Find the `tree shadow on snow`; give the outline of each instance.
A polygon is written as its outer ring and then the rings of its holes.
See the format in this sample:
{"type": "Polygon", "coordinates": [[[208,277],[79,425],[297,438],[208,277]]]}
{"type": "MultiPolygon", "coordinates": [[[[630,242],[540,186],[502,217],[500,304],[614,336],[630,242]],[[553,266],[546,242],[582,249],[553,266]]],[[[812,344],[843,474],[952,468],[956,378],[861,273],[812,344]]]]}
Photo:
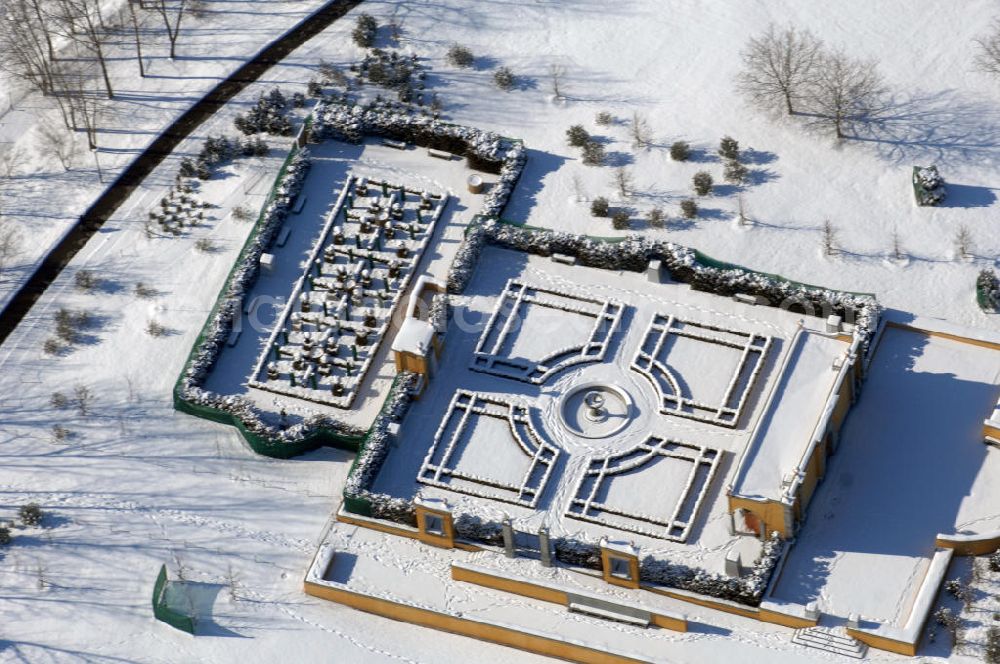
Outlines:
{"type": "Polygon", "coordinates": [[[703,148],[691,146],[687,161],[694,163],[706,164],[707,163],[718,163],[720,160],[717,154],[713,151],[703,148]]]}
{"type": "Polygon", "coordinates": [[[726,219],[728,216],[726,212],[717,208],[707,208],[699,206],[698,213],[698,218],[717,220],[726,219]]]}
{"type": "Polygon", "coordinates": [[[605,158],[605,165],[615,168],[627,166],[634,163],[634,156],[630,153],[619,151],[611,151],[606,153],[605,158]]]}
{"type": "Polygon", "coordinates": [[[748,169],[748,171],[744,183],[749,186],[757,186],[780,179],[780,177],[775,171],[765,168],[748,169]]]}
{"type": "Polygon", "coordinates": [[[879,157],[898,165],[911,163],[949,165],[961,162],[988,162],[1000,159],[1000,109],[991,104],[967,100],[957,90],[944,90],[932,93],[920,92],[890,98],[883,112],[856,127],[852,139],[876,144],[879,157]]]}
{"type": "Polygon", "coordinates": [[[746,148],[741,150],[739,159],[740,163],[750,166],[760,166],[770,164],[777,160],[777,154],[767,151],[760,151],[753,148],[746,148]]]}

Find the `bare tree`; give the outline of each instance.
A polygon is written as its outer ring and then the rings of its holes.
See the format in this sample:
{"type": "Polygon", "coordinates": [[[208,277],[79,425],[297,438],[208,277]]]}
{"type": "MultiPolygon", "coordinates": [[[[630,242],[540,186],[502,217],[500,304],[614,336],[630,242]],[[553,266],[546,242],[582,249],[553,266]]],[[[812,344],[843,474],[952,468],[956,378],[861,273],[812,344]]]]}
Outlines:
{"type": "Polygon", "coordinates": [[[624,167],[619,167],[615,169],[613,177],[613,183],[622,198],[626,198],[633,186],[633,178],[631,172],[624,167]]]}
{"type": "Polygon", "coordinates": [[[564,65],[554,63],[550,65],[549,70],[552,90],[553,94],[556,99],[563,99],[562,83],[566,73],[566,69],[564,65]]]}
{"type": "Polygon", "coordinates": [[[240,597],[239,591],[240,587],[240,578],[239,573],[234,570],[231,564],[227,566],[227,572],[225,576],[225,580],[231,602],[239,601],[240,597]]]}
{"type": "Polygon", "coordinates": [[[904,257],[904,252],[901,239],[898,230],[894,229],[891,238],[891,250],[893,259],[900,262],[904,257]]]}
{"type": "Polygon", "coordinates": [[[52,70],[53,60],[50,54],[49,42],[50,38],[48,23],[37,18],[30,4],[25,0],[16,0],[5,4],[0,14],[0,68],[16,79],[26,83],[33,89],[45,95],[50,94],[52,89],[52,70]]]}
{"type": "Polygon", "coordinates": [[[956,251],[956,257],[964,260],[970,258],[974,249],[974,243],[970,229],[965,224],[961,224],[957,230],[954,238],[954,242],[956,251]]]}
{"type": "Polygon", "coordinates": [[[738,207],[737,212],[738,216],[737,218],[740,226],[746,226],[749,222],[749,218],[746,204],[745,203],[743,192],[741,190],[737,195],[737,199],[738,207]]]}
{"type": "Polygon", "coordinates": [[[14,143],[8,143],[6,144],[0,144],[0,174],[9,179],[13,177],[23,156],[23,151],[21,147],[14,143]]]}
{"type": "Polygon", "coordinates": [[[584,201],[586,197],[584,191],[582,179],[578,173],[574,173],[572,177],[572,181],[575,199],[578,203],[584,201]]]}
{"type": "Polygon", "coordinates": [[[175,59],[176,51],[176,44],[181,24],[185,11],[188,0],[151,0],[153,8],[162,18],[167,34],[170,46],[169,57],[171,60],[175,59]]]}
{"type": "Polygon", "coordinates": [[[53,38],[55,23],[52,19],[51,7],[51,0],[17,0],[22,4],[30,11],[41,30],[41,35],[44,40],[46,47],[47,55],[50,61],[54,61],[58,59],[54,46],[53,38]]]}
{"type": "Polygon", "coordinates": [[[633,140],[634,147],[647,147],[652,141],[651,129],[648,121],[644,116],[637,112],[633,112],[632,119],[630,125],[630,133],[633,140]]]}
{"type": "Polygon", "coordinates": [[[741,54],[744,66],[737,78],[738,89],[755,105],[767,109],[783,108],[789,115],[795,114],[797,105],[806,97],[806,91],[814,77],[822,49],[820,40],[807,31],[789,27],[780,31],[773,23],[762,36],[751,38],[741,54]]]}
{"type": "Polygon", "coordinates": [[[135,3],[130,0],[127,0],[126,4],[128,9],[130,22],[132,27],[133,36],[136,50],[136,54],[139,71],[141,79],[145,77],[145,69],[143,61],[142,47],[140,29],[140,18],[138,13],[135,8],[135,3]]]}
{"type": "Polygon", "coordinates": [[[984,72],[998,76],[1000,76],[1000,18],[994,19],[991,25],[991,31],[987,34],[975,41],[978,47],[974,62],[977,69],[984,72]]]}
{"type": "Polygon", "coordinates": [[[104,101],[87,88],[87,81],[85,77],[81,77],[76,80],[76,85],[68,93],[67,101],[72,110],[72,114],[75,120],[75,128],[84,131],[86,136],[88,149],[94,151],[98,149],[98,134],[99,126],[108,102],[104,101]]]}
{"type": "Polygon", "coordinates": [[[404,21],[398,17],[398,12],[400,5],[396,5],[388,23],[390,38],[394,45],[398,46],[401,43],[404,21]]]}
{"type": "Polygon", "coordinates": [[[74,387],[74,395],[78,414],[85,417],[90,414],[94,395],[87,385],[79,384],[74,387]]]}
{"type": "Polygon", "coordinates": [[[854,59],[839,50],[822,55],[815,77],[810,85],[810,106],[817,116],[814,121],[833,128],[837,139],[845,138],[845,130],[876,115],[884,106],[885,85],[874,61],[854,59]]]}
{"type": "Polygon", "coordinates": [[[21,252],[23,248],[22,238],[19,232],[10,222],[5,222],[0,216],[0,275],[7,268],[11,261],[15,259],[21,252]]]}
{"type": "Polygon", "coordinates": [[[73,136],[68,132],[64,131],[48,122],[40,122],[37,127],[39,135],[39,147],[42,154],[48,157],[55,158],[61,164],[65,171],[69,171],[73,164],[77,153],[77,147],[73,136]]]}
{"type": "Polygon", "coordinates": [[[109,73],[105,51],[106,45],[112,34],[106,29],[101,9],[100,0],[58,0],[63,28],[63,35],[79,44],[93,55],[99,66],[108,99],[114,98],[114,92],[109,73]]]}
{"type": "Polygon", "coordinates": [[[829,220],[825,220],[822,229],[822,247],[825,255],[829,256],[834,254],[838,251],[836,230],[829,220]]]}

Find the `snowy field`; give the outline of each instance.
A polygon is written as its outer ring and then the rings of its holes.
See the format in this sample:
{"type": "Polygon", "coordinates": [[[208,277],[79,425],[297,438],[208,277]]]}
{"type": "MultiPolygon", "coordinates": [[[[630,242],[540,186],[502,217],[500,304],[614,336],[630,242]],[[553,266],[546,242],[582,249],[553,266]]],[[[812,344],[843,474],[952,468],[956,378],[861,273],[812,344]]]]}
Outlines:
{"type": "MultiPolygon", "coordinates": [[[[977,310],[972,289],[977,270],[993,264],[1000,238],[992,229],[1000,164],[1000,95],[995,82],[972,70],[973,43],[997,8],[986,0],[934,5],[932,18],[901,0],[823,4],[767,0],[749,3],[640,1],[506,4],[413,0],[364,3],[383,24],[395,11],[403,23],[402,48],[427,57],[448,118],[526,140],[529,162],[505,216],[534,225],[612,236],[609,220],[590,217],[587,200],[601,194],[634,210],[634,228],[699,248],[712,256],[829,287],[874,292],[890,308],[998,330],[1000,319],[977,310]],[[895,96],[890,115],[864,135],[836,145],[829,136],[749,110],[732,92],[740,47],[770,21],[790,22],[857,56],[877,57],[895,96]],[[735,225],[736,190],[720,185],[694,221],[680,221],[677,207],[697,169],[722,175],[714,150],[724,133],[740,140],[752,175],[742,194],[753,224],[735,225]],[[636,179],[630,196],[620,201],[609,168],[586,167],[565,141],[565,128],[578,122],[602,138],[613,163],[628,166],[636,179]],[[942,209],[915,208],[909,186],[910,166],[937,162],[952,190],[942,209]],[[633,149],[625,123],[635,110],[646,115],[657,139],[650,148],[633,149]],[[951,237],[965,223],[976,240],[972,261],[954,261],[951,237]],[[446,65],[445,50],[457,40],[478,55],[472,70],[446,65]],[[838,229],[839,255],[820,256],[820,227],[827,218],[838,229]],[[637,217],[654,205],[664,205],[672,222],[666,230],[648,229],[637,217]],[[509,65],[520,79],[509,94],[494,89],[491,68],[509,65]],[[665,146],[682,138],[697,148],[692,163],[671,162],[665,146]],[[565,67],[562,101],[553,101],[548,71],[553,64],[565,67]],[[907,260],[888,261],[892,231],[899,232],[907,260]],[[596,127],[593,116],[604,109],[619,119],[610,127],[596,127]]],[[[300,581],[341,493],[350,455],[324,450],[291,462],[253,456],[232,430],[173,412],[170,389],[248,232],[228,211],[260,202],[286,147],[277,139],[267,160],[236,162],[199,194],[214,204],[207,224],[178,239],[146,238],[139,222],[171,185],[179,156],[196,154],[206,133],[232,132],[232,115],[274,84],[302,92],[320,57],[345,67],[362,55],[348,37],[356,11],[293,54],[209,122],[150,178],[78,255],[0,350],[1,519],[13,518],[17,505],[34,499],[50,514],[44,528],[15,529],[15,543],[0,559],[0,589],[4,618],[0,661],[331,661],[364,662],[537,661],[525,653],[369,616],[303,595],[300,581]],[[156,572],[163,563],[216,593],[201,637],[191,638],[153,620],[148,602],[156,572]],[[89,311],[93,318],[80,343],[60,358],[41,353],[59,307],[89,311]],[[80,269],[95,269],[104,284],[91,293],[74,289],[73,276],[80,269]],[[149,302],[132,295],[139,280],[157,291],[149,302]],[[145,334],[151,318],[168,328],[163,338],[145,334]],[[87,409],[79,409],[76,386],[88,387],[87,409]],[[200,238],[211,239],[215,252],[194,249],[200,238]],[[69,407],[55,406],[54,391],[69,397],[69,407]]],[[[899,587],[916,574],[935,532],[997,524],[995,491],[983,483],[995,464],[979,468],[968,455],[942,455],[938,433],[950,421],[948,441],[985,455],[976,430],[996,398],[997,367],[975,352],[892,332],[886,339],[783,578],[798,579],[777,593],[795,600],[817,598],[824,609],[892,619],[905,609],[899,587]],[[900,455],[916,455],[907,470],[916,480],[886,495],[900,455]],[[882,392],[879,384],[896,385],[905,371],[936,392],[882,392]],[[955,480],[933,505],[928,487],[942,471],[955,480]],[[873,592],[857,607],[859,577],[873,592]],[[951,490],[975,486],[969,497],[951,490]]],[[[318,2],[205,2],[210,16],[184,24],[179,58],[171,63],[159,43],[148,79],[118,73],[121,109],[99,136],[106,180],[198,96],[318,2]]],[[[83,154],[66,174],[53,159],[38,160],[33,124],[51,110],[42,99],[13,94],[14,108],[0,117],[0,141],[16,140],[26,153],[16,176],[2,181],[2,211],[25,233],[26,249],[0,283],[1,303],[101,188],[90,155],[83,154]]],[[[669,637],[668,661],[835,661],[790,644],[788,630],[684,607],[709,628],[669,637]]],[[[338,551],[356,547],[374,574],[390,569],[410,542],[387,544],[383,536],[336,526],[330,540],[338,551]]],[[[726,546],[726,516],[718,507],[706,513],[693,538],[726,546]]],[[[509,615],[529,603],[476,590],[467,595],[509,615]]],[[[721,561],[721,550],[693,546],[685,562],[721,561]]],[[[430,175],[444,190],[461,191],[465,177],[430,175]]],[[[135,68],[124,41],[112,64],[116,71],[135,68]]],[[[461,203],[454,211],[457,228],[479,205],[461,203]]],[[[950,655],[939,639],[924,659],[935,662],[950,655]]],[[[716,434],[712,446],[727,451],[742,447],[716,434]]],[[[430,435],[406,478],[411,489],[430,435]]],[[[891,654],[871,652],[874,661],[902,661],[891,654]]],[[[346,174],[357,152],[335,167],[346,174]]]]}
{"type": "Polygon", "coordinates": [[[893,328],[883,334],[860,398],[846,421],[837,453],[831,458],[827,474],[808,509],[808,519],[796,539],[773,595],[777,598],[804,604],[815,600],[820,610],[842,619],[854,612],[874,621],[896,624],[907,617],[914,594],[933,553],[937,533],[987,533],[1000,527],[1000,502],[995,479],[1000,471],[1000,453],[982,442],[982,418],[997,400],[1000,375],[1000,351],[893,328]]]}

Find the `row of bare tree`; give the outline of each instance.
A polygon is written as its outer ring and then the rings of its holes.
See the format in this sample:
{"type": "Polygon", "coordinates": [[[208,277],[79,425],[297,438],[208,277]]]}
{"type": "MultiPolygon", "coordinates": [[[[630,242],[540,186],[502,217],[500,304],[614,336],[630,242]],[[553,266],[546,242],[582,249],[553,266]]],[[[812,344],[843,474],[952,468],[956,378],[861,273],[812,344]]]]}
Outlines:
{"type": "Polygon", "coordinates": [[[810,32],[792,27],[780,29],[772,24],[764,34],[751,38],[742,53],[743,68],[738,77],[738,88],[752,103],[767,110],[810,117],[813,122],[832,128],[838,138],[844,138],[851,126],[870,119],[884,108],[886,88],[875,61],[853,58],[841,49],[830,49],[810,32]]]}
{"type": "Polygon", "coordinates": [[[0,70],[35,91],[54,99],[67,128],[86,131],[90,149],[96,148],[96,121],[100,106],[97,95],[113,99],[115,92],[108,66],[108,55],[112,46],[124,37],[133,40],[140,77],[146,74],[143,59],[143,35],[150,20],[161,20],[169,43],[169,58],[174,59],[181,22],[189,5],[188,0],[127,0],[114,12],[109,12],[108,3],[101,0],[4,0],[0,10],[0,70]]]}

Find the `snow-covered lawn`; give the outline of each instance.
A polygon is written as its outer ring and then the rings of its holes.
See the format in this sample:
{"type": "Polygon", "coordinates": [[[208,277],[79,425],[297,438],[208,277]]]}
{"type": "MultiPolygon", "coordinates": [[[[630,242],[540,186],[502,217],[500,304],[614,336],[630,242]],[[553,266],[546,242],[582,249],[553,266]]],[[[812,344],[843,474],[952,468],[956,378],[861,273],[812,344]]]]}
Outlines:
{"type": "MultiPolygon", "coordinates": [[[[321,57],[345,67],[362,54],[347,36],[358,10],[403,20],[403,48],[427,57],[447,115],[458,122],[524,139],[531,153],[506,217],[534,225],[611,236],[610,221],[589,216],[589,199],[602,194],[632,210],[633,228],[701,249],[712,256],[829,287],[874,292],[891,308],[998,330],[1000,318],[979,312],[973,298],[974,275],[1000,252],[1000,236],[993,231],[1000,166],[1000,93],[994,81],[971,70],[972,43],[997,8],[986,0],[934,5],[932,18],[902,0],[827,3],[655,1],[496,4],[448,0],[397,0],[366,4],[297,51],[196,133],[232,132],[232,114],[273,84],[303,88],[321,57]],[[746,107],[732,92],[740,47],[773,20],[807,29],[855,55],[877,57],[896,96],[890,114],[868,133],[838,145],[794,121],[773,121],[746,107]],[[724,133],[739,139],[752,176],[742,193],[752,224],[736,226],[737,191],[728,185],[699,200],[702,216],[682,222],[677,209],[698,169],[722,176],[714,150],[724,133]],[[564,139],[567,126],[583,123],[635,177],[629,197],[616,194],[610,168],[585,167],[564,139]],[[938,163],[952,193],[943,208],[915,208],[909,185],[910,166],[938,163]],[[626,126],[634,110],[647,116],[656,138],[649,148],[633,149],[626,126]],[[952,260],[952,236],[965,223],[976,241],[971,262],[952,260]],[[444,51],[457,40],[478,56],[471,70],[445,65],[444,51]],[[827,218],[838,229],[839,254],[820,257],[820,227],[827,218]],[[510,65],[519,83],[509,94],[494,89],[491,68],[510,65]],[[665,146],[681,138],[696,147],[691,163],[671,162],[665,146]],[[638,220],[653,205],[664,205],[672,221],[664,231],[638,220]],[[564,66],[563,100],[552,100],[551,65],[564,66]],[[906,261],[887,261],[893,230],[900,234],[906,261]],[[607,128],[593,122],[602,109],[618,118],[607,128]]],[[[198,195],[218,205],[205,225],[178,239],[146,238],[140,223],[173,181],[178,158],[200,148],[192,139],[162,166],[87,245],[0,350],[1,518],[13,517],[16,505],[35,499],[51,515],[45,529],[15,530],[16,541],[0,561],[0,594],[4,617],[0,660],[295,661],[533,661],[522,653],[383,620],[302,596],[300,579],[340,493],[350,457],[330,450],[283,463],[253,456],[231,430],[172,412],[170,389],[249,228],[228,216],[232,206],[260,202],[285,147],[275,139],[273,156],[258,164],[240,161],[198,195]],[[205,635],[192,639],[152,620],[148,596],[161,563],[218,590],[205,635]],[[59,307],[90,311],[92,323],[72,351],[55,359],[40,351],[59,307]],[[50,403],[56,390],[73,399],[78,384],[95,393],[87,416],[50,403]],[[78,269],[95,269],[105,286],[89,294],[72,287],[78,269]],[[139,280],[158,292],[147,302],[132,295],[139,280]],[[145,334],[151,318],[168,328],[163,338],[145,334]],[[218,248],[206,254],[193,247],[204,236],[218,248]],[[227,599],[232,567],[240,600],[227,599]]],[[[993,352],[893,330],[883,341],[867,385],[778,586],[778,598],[819,602],[822,610],[893,621],[905,613],[911,578],[918,578],[936,532],[998,527],[995,453],[979,441],[980,422],[996,401],[997,365],[993,352]]],[[[320,3],[309,2],[207,2],[208,17],[184,24],[179,58],[171,63],[154,47],[151,77],[139,81],[119,72],[135,68],[124,40],[111,62],[120,88],[119,110],[99,137],[106,180],[225,74],[320,3]]],[[[100,190],[91,156],[84,154],[68,173],[36,155],[33,126],[50,104],[32,96],[0,118],[0,140],[26,145],[22,169],[3,187],[2,209],[25,234],[26,250],[0,283],[0,304],[100,190]]],[[[696,610],[706,628],[682,637],[661,632],[653,646],[672,661],[802,661],[826,656],[790,645],[787,630],[696,610]]],[[[724,551],[756,542],[730,538],[721,491],[746,440],[741,432],[706,433],[698,422],[673,422],[676,437],[726,453],[689,545],[665,545],[672,559],[721,571],[724,551]]],[[[385,486],[412,493],[420,464],[455,387],[488,392],[499,378],[466,372],[462,381],[433,381],[398,451],[407,463],[385,486]]],[[[703,295],[669,286],[672,296],[661,299],[682,317],[787,340],[790,325],[783,312],[753,309],[753,318],[707,306],[703,295]]],[[[360,165],[462,193],[466,171],[392,162],[399,154],[340,145],[333,181],[360,165]]],[[[363,571],[412,582],[382,535],[337,527],[331,539],[336,549],[353,550],[363,571]]],[[[494,289],[525,268],[539,284],[577,288],[576,274],[534,258],[490,263],[494,289]]],[[[476,331],[449,335],[447,353],[459,356],[463,372],[495,299],[476,293],[463,303],[476,331]]],[[[441,275],[477,202],[462,199],[427,268],[441,275]]],[[[475,589],[452,603],[503,615],[539,616],[520,600],[475,589]]],[[[538,400],[549,426],[566,378],[540,389],[521,383],[504,391],[538,400]]],[[[641,406],[633,428],[647,435],[653,404],[639,375],[620,379],[641,406]]],[[[592,293],[607,295],[641,275],[617,275],[585,284],[592,293]]],[[[435,560],[412,591],[436,590],[447,563],[435,560]]],[[[626,317],[627,343],[636,348],[647,324],[626,317]]],[[[565,506],[575,484],[564,481],[549,500],[565,506]]],[[[761,382],[790,348],[778,341],[761,382]]],[[[557,630],[567,618],[549,611],[544,617],[557,630]]],[[[579,442],[580,458],[603,451],[579,442]]],[[[488,508],[491,519],[504,517],[505,506],[488,508]]],[[[521,525],[531,531],[544,523],[526,517],[521,525]]],[[[751,399],[752,419],[765,405],[751,399]]],[[[566,518],[569,533],[585,527],[566,518]]]]}
{"type": "Polygon", "coordinates": [[[588,200],[577,202],[578,188],[586,200],[600,195],[631,209],[634,229],[670,238],[716,257],[798,280],[850,291],[875,292],[886,306],[1000,330],[1000,318],[980,313],[973,298],[977,270],[992,263],[1000,248],[1000,237],[990,229],[1000,205],[995,189],[1000,170],[1000,88],[992,78],[973,70],[974,38],[986,30],[996,4],[983,0],[934,7],[934,19],[902,0],[872,4],[866,0],[846,0],[835,5],[767,0],[750,3],[624,0],[612,6],[593,0],[563,4],[516,3],[503,12],[491,3],[450,2],[395,2],[368,9],[384,17],[397,8],[408,32],[427,36],[411,46],[429,54],[445,109],[456,121],[522,138],[531,151],[525,173],[505,216],[516,221],[598,235],[619,235],[607,220],[590,217],[588,200]],[[889,115],[870,133],[837,145],[828,134],[803,129],[800,121],[774,121],[747,106],[734,90],[733,78],[740,68],[739,52],[749,37],[764,30],[770,21],[804,28],[855,56],[877,58],[895,97],[889,115]],[[679,200],[692,196],[691,177],[705,169],[721,184],[722,165],[714,151],[726,133],[741,141],[752,176],[742,195],[753,224],[741,228],[732,221],[738,206],[734,188],[726,184],[698,202],[704,213],[691,223],[680,218],[679,200]],[[612,184],[612,168],[584,166],[578,149],[568,147],[565,130],[578,123],[603,140],[613,163],[625,164],[635,178],[632,195],[622,200],[612,184]],[[953,192],[943,208],[915,208],[910,183],[911,166],[938,163],[953,192]],[[967,224],[976,244],[974,262],[952,261],[952,239],[959,225],[967,224]],[[454,40],[467,45],[479,59],[471,71],[443,64],[446,49],[454,40]],[[633,149],[627,126],[636,110],[652,125],[653,147],[633,149]],[[491,67],[506,64],[520,77],[520,87],[506,94],[493,88],[491,67]],[[821,225],[828,218],[836,229],[842,254],[821,257],[821,225]],[[664,206],[672,222],[666,230],[649,229],[641,214],[656,204],[664,206]],[[667,146],[683,138],[697,150],[694,161],[671,162],[667,146]],[[552,102],[550,65],[564,66],[563,102],[552,102]],[[892,230],[898,230],[907,259],[902,267],[889,260],[892,230]],[[618,120],[608,128],[595,125],[596,112],[609,110],[618,120]]]}
{"type": "Polygon", "coordinates": [[[1000,376],[1000,351],[896,328],[887,328],[878,347],[862,395],[847,418],[837,453],[831,458],[827,474],[808,509],[808,520],[796,538],[774,593],[777,598],[804,604],[815,600],[820,610],[841,618],[856,612],[868,619],[893,624],[906,619],[913,596],[927,566],[938,533],[987,532],[1000,526],[995,480],[1000,469],[1000,453],[982,442],[981,423],[996,401],[1000,376]]]}

